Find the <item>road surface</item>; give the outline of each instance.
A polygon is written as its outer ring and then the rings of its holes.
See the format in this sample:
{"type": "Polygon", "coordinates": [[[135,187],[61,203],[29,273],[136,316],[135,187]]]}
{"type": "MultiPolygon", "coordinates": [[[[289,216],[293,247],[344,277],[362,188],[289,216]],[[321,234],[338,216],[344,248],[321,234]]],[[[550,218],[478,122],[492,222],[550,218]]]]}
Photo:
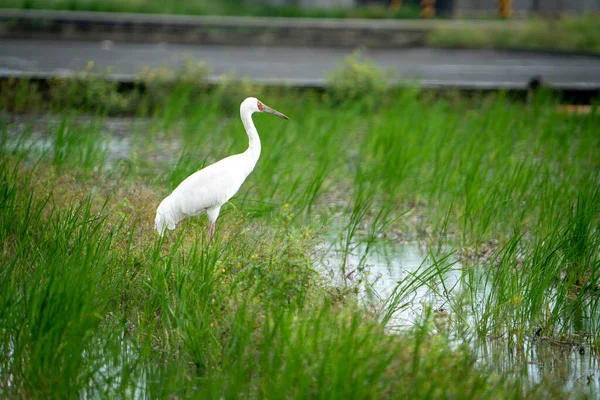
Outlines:
{"type": "MultiPolygon", "coordinates": [[[[89,62],[93,60],[95,71],[102,71],[110,67],[114,77],[125,81],[132,80],[143,66],[156,67],[178,68],[189,58],[207,62],[212,69],[210,80],[218,80],[222,73],[234,70],[241,76],[245,76],[264,83],[279,83],[303,86],[323,86],[328,73],[348,55],[351,51],[337,48],[259,47],[134,43],[40,40],[6,40],[0,40],[0,77],[13,76],[46,77],[60,75],[69,75],[86,69],[89,62]]],[[[407,49],[370,49],[363,53],[382,67],[389,68],[399,81],[418,82],[425,87],[443,87],[467,89],[525,88],[534,77],[540,77],[552,86],[562,89],[600,90],[600,57],[592,56],[487,50],[459,50],[424,48],[407,49]]]]}

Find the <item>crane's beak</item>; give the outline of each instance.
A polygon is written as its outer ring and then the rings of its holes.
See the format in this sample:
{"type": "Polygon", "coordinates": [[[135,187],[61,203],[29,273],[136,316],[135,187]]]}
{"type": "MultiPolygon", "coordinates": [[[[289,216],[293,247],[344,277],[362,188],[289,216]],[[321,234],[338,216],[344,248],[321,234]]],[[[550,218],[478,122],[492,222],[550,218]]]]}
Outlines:
{"type": "Polygon", "coordinates": [[[269,113],[276,116],[284,119],[289,120],[289,118],[285,115],[267,106],[263,103],[262,106],[263,107],[261,111],[264,112],[269,113]]]}

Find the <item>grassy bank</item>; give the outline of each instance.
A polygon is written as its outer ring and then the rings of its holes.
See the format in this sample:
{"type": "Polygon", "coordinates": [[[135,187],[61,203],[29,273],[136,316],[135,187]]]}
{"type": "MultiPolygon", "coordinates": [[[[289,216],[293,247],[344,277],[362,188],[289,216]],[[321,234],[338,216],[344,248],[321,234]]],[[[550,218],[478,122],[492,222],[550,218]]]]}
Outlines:
{"type": "Polygon", "coordinates": [[[152,0],[143,2],[129,0],[123,1],[107,0],[55,0],[50,2],[42,0],[0,0],[0,8],[45,9],[79,11],[91,11],[137,13],[203,15],[246,16],[281,17],[316,18],[420,18],[420,10],[418,6],[413,4],[404,5],[396,11],[383,6],[368,6],[348,8],[335,8],[331,9],[319,8],[308,8],[291,5],[285,5],[275,6],[258,2],[249,2],[238,0],[228,0],[216,1],[204,0],[189,2],[152,0]]]}
{"type": "Polygon", "coordinates": [[[600,34],[599,13],[579,16],[572,16],[568,15],[550,19],[534,18],[527,19],[523,24],[516,26],[509,23],[492,25],[484,29],[465,26],[460,29],[446,29],[438,27],[428,36],[427,41],[429,45],[445,47],[538,50],[570,51],[596,54],[600,53],[600,34]]]}
{"type": "MultiPolygon", "coordinates": [[[[596,106],[587,114],[566,114],[550,93],[539,93],[520,103],[500,94],[472,98],[433,95],[416,89],[391,90],[378,84],[380,75],[374,71],[371,79],[353,88],[336,78],[325,93],[263,88],[252,84],[226,83],[210,90],[193,79],[182,79],[173,86],[154,81],[125,94],[101,80],[57,81],[44,88],[25,82],[5,83],[0,101],[5,112],[2,133],[0,232],[2,246],[0,278],[0,392],[5,397],[191,397],[467,398],[493,398],[568,395],[559,381],[522,386],[519,375],[501,373],[477,362],[471,342],[497,336],[521,349],[524,342],[551,339],[581,345],[586,352],[599,348],[598,277],[600,270],[599,115],[596,106]],[[263,148],[260,161],[239,194],[222,211],[214,244],[206,243],[205,217],[187,221],[161,241],[152,230],[157,203],[188,174],[229,154],[242,151],[248,146],[238,115],[239,102],[250,93],[291,117],[290,122],[255,114],[263,148]],[[314,261],[332,236],[348,252],[356,245],[410,240],[423,244],[437,261],[400,282],[394,296],[372,307],[356,300],[357,281],[335,286],[314,261]],[[412,328],[390,335],[383,326],[397,310],[407,306],[415,289],[426,288],[447,300],[444,311],[426,306],[412,328]],[[439,290],[437,284],[454,261],[461,261],[461,286],[439,290]],[[108,114],[139,116],[123,130],[115,128],[108,114]],[[47,117],[42,122],[17,116],[34,111],[47,117]]],[[[347,262],[343,251],[336,267],[346,272],[347,262]]],[[[570,395],[585,394],[586,386],[577,384],[570,395]]],[[[352,74],[351,64],[336,75],[352,74]]]]}
{"type": "MultiPolygon", "coordinates": [[[[505,21],[495,20],[497,16],[487,16],[491,21],[487,26],[464,24],[457,26],[438,25],[433,28],[426,38],[426,45],[454,48],[478,48],[568,51],[595,54],[600,53],[600,25],[598,12],[579,15],[563,15],[558,17],[546,18],[534,16],[505,21]]],[[[190,15],[255,16],[266,17],[327,18],[416,19],[420,18],[420,7],[414,4],[405,4],[397,11],[381,6],[358,7],[350,9],[329,9],[305,8],[293,6],[273,6],[230,0],[217,2],[211,1],[178,2],[174,1],[147,1],[61,0],[49,2],[44,0],[0,0],[0,8],[33,9],[135,13],[190,15]]]]}

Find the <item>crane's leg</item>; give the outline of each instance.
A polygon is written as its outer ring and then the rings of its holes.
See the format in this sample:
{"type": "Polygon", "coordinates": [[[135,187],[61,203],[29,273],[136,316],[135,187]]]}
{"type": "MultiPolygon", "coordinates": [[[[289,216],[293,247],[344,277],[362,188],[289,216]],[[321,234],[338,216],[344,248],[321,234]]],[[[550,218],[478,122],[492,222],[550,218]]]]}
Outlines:
{"type": "Polygon", "coordinates": [[[214,235],[215,226],[215,222],[210,222],[209,225],[209,240],[213,240],[212,239],[214,235]]]}
{"type": "Polygon", "coordinates": [[[207,213],[209,222],[209,240],[211,240],[211,242],[214,235],[215,228],[215,224],[219,214],[221,206],[217,206],[209,209],[207,209],[207,213]]]}

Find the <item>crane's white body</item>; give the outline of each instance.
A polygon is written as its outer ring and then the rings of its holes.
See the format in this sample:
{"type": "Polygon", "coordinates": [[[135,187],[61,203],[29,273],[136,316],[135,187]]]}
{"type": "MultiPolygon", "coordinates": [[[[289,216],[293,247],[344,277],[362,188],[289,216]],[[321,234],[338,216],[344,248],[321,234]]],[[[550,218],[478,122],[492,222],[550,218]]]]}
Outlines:
{"type": "Polygon", "coordinates": [[[197,172],[187,178],[166,198],[159,205],[155,221],[155,227],[161,236],[167,227],[172,231],[179,222],[188,217],[195,216],[207,212],[210,223],[214,223],[218,217],[221,206],[234,196],[256,164],[257,158],[253,160],[245,153],[228,157],[197,172]]]}
{"type": "MultiPolygon", "coordinates": [[[[189,176],[168,196],[161,202],[157,210],[155,221],[155,228],[162,237],[167,228],[171,230],[175,229],[178,223],[188,217],[194,216],[207,212],[210,228],[209,233],[211,237],[214,232],[214,225],[218,217],[221,206],[235,195],[247,177],[253,170],[260,156],[261,148],[259,136],[251,117],[254,112],[264,111],[269,112],[275,111],[261,104],[256,98],[247,98],[242,103],[240,109],[241,118],[249,138],[249,147],[245,152],[225,158],[189,176]]],[[[287,118],[280,113],[274,112],[278,115],[287,118]]]]}

